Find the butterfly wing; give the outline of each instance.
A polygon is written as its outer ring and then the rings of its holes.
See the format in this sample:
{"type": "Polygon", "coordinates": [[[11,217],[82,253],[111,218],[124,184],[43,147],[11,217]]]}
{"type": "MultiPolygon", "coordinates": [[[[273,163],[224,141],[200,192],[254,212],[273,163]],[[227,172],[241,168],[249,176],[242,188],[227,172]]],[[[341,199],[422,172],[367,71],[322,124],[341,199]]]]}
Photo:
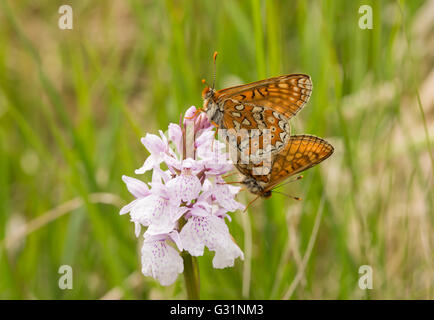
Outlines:
{"type": "Polygon", "coordinates": [[[332,145],[323,139],[310,135],[295,135],[290,137],[289,142],[281,152],[273,156],[271,160],[265,160],[257,164],[250,163],[246,164],[238,163],[235,165],[239,172],[246,177],[253,178],[260,187],[266,192],[271,190],[280,183],[291,176],[306,170],[325,160],[333,153],[334,149],[332,145]]]}
{"type": "Polygon", "coordinates": [[[290,74],[262,80],[248,84],[241,85],[228,88],[217,91],[214,96],[217,103],[225,103],[229,99],[235,100],[240,102],[251,103],[255,105],[269,108],[280,113],[289,119],[295,115],[308,101],[310,97],[312,89],[312,83],[310,77],[304,74],[290,74]]]}
{"type": "Polygon", "coordinates": [[[270,190],[277,185],[289,177],[299,173],[308,169],[325,160],[333,153],[334,149],[332,145],[326,141],[318,137],[311,135],[295,135],[291,137],[289,142],[281,152],[275,156],[272,166],[269,180],[270,182],[263,188],[266,190],[270,190]]]}
{"type": "Polygon", "coordinates": [[[261,149],[265,153],[269,152],[274,153],[280,152],[288,141],[290,136],[290,130],[289,119],[285,116],[267,107],[259,106],[252,103],[241,102],[233,99],[226,99],[225,104],[222,122],[223,126],[227,131],[228,136],[232,135],[233,139],[231,144],[237,144],[238,151],[250,155],[258,155],[261,149]]]}

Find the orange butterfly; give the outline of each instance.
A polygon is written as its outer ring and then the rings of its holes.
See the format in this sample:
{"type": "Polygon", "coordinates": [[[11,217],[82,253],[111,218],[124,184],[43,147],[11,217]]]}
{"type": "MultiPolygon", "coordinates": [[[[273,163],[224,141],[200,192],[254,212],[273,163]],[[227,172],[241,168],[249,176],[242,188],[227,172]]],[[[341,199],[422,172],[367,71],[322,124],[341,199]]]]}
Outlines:
{"type": "MultiPolygon", "coordinates": [[[[284,148],[290,137],[290,130],[289,119],[295,115],[302,109],[309,99],[312,89],[312,83],[310,77],[304,74],[290,74],[262,80],[248,84],[236,86],[216,91],[213,84],[212,89],[208,86],[203,90],[202,95],[204,102],[201,111],[205,111],[210,121],[219,128],[228,129],[234,129],[237,133],[243,129],[249,130],[256,129],[262,130],[267,129],[271,130],[270,150],[272,154],[277,153],[284,148]]],[[[214,54],[214,65],[216,59],[217,51],[214,54]]]]}
{"type": "MultiPolygon", "coordinates": [[[[243,130],[250,131],[256,129],[262,130],[267,129],[271,131],[271,136],[267,141],[263,134],[261,144],[253,147],[251,141],[246,142],[238,135],[235,141],[238,153],[246,153],[250,156],[257,155],[256,151],[262,150],[262,156],[268,153],[269,157],[262,157],[260,161],[252,161],[246,164],[238,162],[234,165],[245,178],[241,181],[252,194],[266,198],[271,196],[272,189],[289,177],[308,169],[328,158],[334,151],[333,146],[323,139],[310,135],[290,135],[290,129],[289,120],[299,112],[309,100],[312,89],[312,83],[310,77],[304,74],[290,74],[262,80],[248,84],[236,86],[216,91],[213,84],[212,89],[208,86],[203,90],[202,95],[204,102],[202,111],[205,111],[210,121],[219,128],[232,129],[238,132],[243,130]]],[[[214,67],[216,59],[217,53],[214,53],[214,67]]]]}
{"type": "Polygon", "coordinates": [[[334,149],[332,145],[326,141],[318,137],[310,135],[292,135],[282,151],[272,157],[271,163],[267,163],[263,162],[256,165],[251,164],[247,165],[239,164],[235,165],[240,172],[244,177],[242,182],[250,192],[259,196],[266,198],[270,197],[272,193],[272,189],[289,177],[308,169],[325,160],[333,153],[334,149]]]}

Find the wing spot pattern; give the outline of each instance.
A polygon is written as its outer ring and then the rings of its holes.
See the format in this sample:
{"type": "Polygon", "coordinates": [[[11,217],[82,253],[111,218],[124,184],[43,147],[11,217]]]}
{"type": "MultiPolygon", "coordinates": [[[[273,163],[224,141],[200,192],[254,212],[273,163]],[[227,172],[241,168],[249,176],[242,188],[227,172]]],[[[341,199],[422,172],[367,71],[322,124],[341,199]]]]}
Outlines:
{"type": "Polygon", "coordinates": [[[243,125],[250,126],[251,124],[251,123],[246,117],[242,122],[243,125]]]}

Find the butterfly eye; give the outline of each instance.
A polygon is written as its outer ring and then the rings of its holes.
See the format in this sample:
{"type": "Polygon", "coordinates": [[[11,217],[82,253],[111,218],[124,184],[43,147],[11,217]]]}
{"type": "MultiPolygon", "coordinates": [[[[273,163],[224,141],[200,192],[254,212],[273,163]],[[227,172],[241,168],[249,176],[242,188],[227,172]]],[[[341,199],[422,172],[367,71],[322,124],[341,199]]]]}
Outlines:
{"type": "Polygon", "coordinates": [[[272,192],[271,191],[268,191],[264,192],[262,196],[265,198],[270,198],[272,196],[272,192]]]}

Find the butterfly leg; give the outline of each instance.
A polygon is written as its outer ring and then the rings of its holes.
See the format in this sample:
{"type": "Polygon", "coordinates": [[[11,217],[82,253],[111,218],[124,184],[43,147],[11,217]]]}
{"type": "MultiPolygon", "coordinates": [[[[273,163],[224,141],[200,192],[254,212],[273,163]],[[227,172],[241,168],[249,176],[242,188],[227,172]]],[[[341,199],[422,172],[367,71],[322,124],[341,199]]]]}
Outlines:
{"type": "Polygon", "coordinates": [[[203,108],[198,108],[193,115],[194,116],[188,117],[186,117],[184,118],[190,120],[195,118],[200,112],[203,112],[203,108]]]}
{"type": "Polygon", "coordinates": [[[241,184],[244,182],[242,181],[231,181],[229,182],[225,182],[223,183],[221,182],[222,183],[218,182],[217,184],[225,185],[228,184],[241,184]]]}
{"type": "Polygon", "coordinates": [[[250,201],[246,207],[243,212],[246,212],[247,210],[250,206],[252,204],[261,196],[259,195],[257,195],[254,199],[250,201]]]}
{"type": "Polygon", "coordinates": [[[212,121],[211,120],[211,124],[214,125],[218,130],[219,126],[216,122],[212,121]]]}

